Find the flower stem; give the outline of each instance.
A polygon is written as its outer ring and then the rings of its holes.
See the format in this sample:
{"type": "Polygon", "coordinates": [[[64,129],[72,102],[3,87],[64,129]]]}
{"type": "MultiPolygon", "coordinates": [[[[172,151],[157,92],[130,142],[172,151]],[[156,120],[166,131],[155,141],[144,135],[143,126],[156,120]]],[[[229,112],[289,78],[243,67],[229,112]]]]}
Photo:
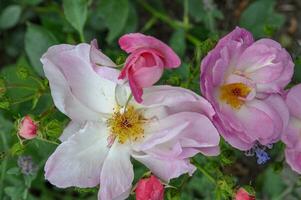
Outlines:
{"type": "Polygon", "coordinates": [[[79,32],[80,40],[83,44],[85,42],[85,38],[83,32],[81,32],[83,31],[79,32]]]}
{"type": "Polygon", "coordinates": [[[125,107],[125,111],[129,103],[133,96],[132,93],[131,93],[126,102],[125,107]]]}
{"type": "MultiPolygon", "coordinates": [[[[3,196],[4,182],[4,178],[6,173],[7,163],[7,157],[4,157],[4,159],[1,164],[1,168],[0,185],[0,198],[1,200],[3,196]]],[[[1,131],[0,133],[4,148],[5,152],[6,151],[8,150],[8,146],[6,136],[5,138],[5,133],[1,131]]]]}
{"type": "Polygon", "coordinates": [[[138,3],[150,13],[154,16],[156,17],[162,21],[168,24],[172,27],[176,29],[180,28],[184,28],[185,30],[191,28],[189,25],[183,23],[183,22],[176,20],[174,20],[168,16],[158,11],[151,6],[144,0],[138,0],[138,3]]]}
{"type": "Polygon", "coordinates": [[[48,143],[56,145],[58,145],[60,144],[54,141],[48,140],[44,138],[40,137],[36,137],[35,139],[48,143]]]}
{"type": "Polygon", "coordinates": [[[34,98],[36,96],[34,95],[30,95],[28,96],[23,98],[17,101],[12,103],[12,105],[14,105],[28,101],[34,98]]]}
{"type": "Polygon", "coordinates": [[[12,84],[8,85],[7,84],[6,88],[11,89],[17,88],[18,89],[25,89],[29,90],[36,91],[36,89],[26,85],[12,84]]]}
{"type": "Polygon", "coordinates": [[[208,180],[214,184],[216,184],[216,182],[214,178],[198,163],[194,158],[191,158],[191,163],[204,175],[208,178],[208,180]]]}
{"type": "Polygon", "coordinates": [[[45,87],[41,79],[31,75],[29,77],[40,85],[41,89],[43,89],[44,91],[45,87]]]}

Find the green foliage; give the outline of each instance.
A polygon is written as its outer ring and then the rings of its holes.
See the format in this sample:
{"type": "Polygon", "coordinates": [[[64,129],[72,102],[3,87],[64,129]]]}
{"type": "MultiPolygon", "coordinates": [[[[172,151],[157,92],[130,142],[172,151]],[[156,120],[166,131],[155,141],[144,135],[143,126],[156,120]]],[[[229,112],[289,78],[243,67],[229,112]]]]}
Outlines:
{"type": "Polygon", "coordinates": [[[179,29],[175,30],[171,37],[170,41],[170,45],[177,54],[182,57],[184,54],[186,49],[186,45],[185,32],[183,29],[179,29]]]}
{"type": "Polygon", "coordinates": [[[88,0],[63,0],[63,3],[64,13],[68,22],[77,30],[81,38],[82,42],[84,42],[83,30],[87,17],[87,8],[88,0]]]}
{"type": "Polygon", "coordinates": [[[205,0],[207,1],[199,0],[189,0],[189,12],[190,14],[196,22],[200,22],[204,23],[205,27],[213,33],[215,33],[217,32],[216,27],[216,20],[220,20],[223,19],[223,15],[221,11],[217,9],[215,4],[213,0],[205,0]]]}
{"type": "MultiPolygon", "coordinates": [[[[109,29],[109,33],[107,39],[109,43],[110,43],[121,34],[121,32],[124,28],[126,24],[129,14],[129,4],[128,0],[121,0],[117,1],[107,0],[102,0],[99,5],[98,12],[100,12],[105,23],[107,28],[109,29]]],[[[134,14],[132,13],[132,15],[136,15],[134,14]]]]}
{"type": "Polygon", "coordinates": [[[39,75],[43,76],[43,73],[42,64],[40,61],[40,59],[43,53],[45,53],[48,48],[53,45],[58,43],[58,42],[53,34],[47,30],[42,27],[32,24],[28,24],[27,26],[27,30],[25,36],[25,50],[30,61],[33,67],[39,75]]]}
{"type": "Polygon", "coordinates": [[[11,5],[7,7],[2,11],[2,12],[0,16],[0,29],[7,29],[12,27],[16,25],[17,24],[21,14],[22,8],[21,10],[21,6],[17,5],[11,5]]]}
{"type": "Polygon", "coordinates": [[[271,34],[271,29],[273,34],[274,30],[272,29],[279,29],[283,24],[285,20],[284,16],[280,14],[275,11],[275,7],[276,1],[274,0],[257,0],[248,7],[241,16],[240,23],[241,26],[246,28],[252,32],[255,36],[256,37],[262,37],[266,35],[265,33],[271,34]]]}

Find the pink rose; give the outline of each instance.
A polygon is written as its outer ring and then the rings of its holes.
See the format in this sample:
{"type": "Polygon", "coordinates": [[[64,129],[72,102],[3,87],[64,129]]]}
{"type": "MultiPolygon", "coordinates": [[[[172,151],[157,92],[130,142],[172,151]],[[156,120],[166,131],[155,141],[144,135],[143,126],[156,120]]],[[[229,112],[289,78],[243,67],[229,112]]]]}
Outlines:
{"type": "Polygon", "coordinates": [[[164,196],[164,187],[160,181],[159,179],[152,175],[150,178],[142,179],[138,182],[136,190],[135,189],[136,195],[136,200],[163,200],[164,196]]]}
{"type": "Polygon", "coordinates": [[[143,102],[142,101],[143,88],[149,87],[156,83],[160,78],[163,74],[164,68],[176,68],[180,66],[181,62],[179,58],[173,50],[168,46],[159,40],[151,36],[147,36],[139,33],[133,33],[122,36],[119,40],[120,47],[128,53],[131,53],[126,60],[125,65],[119,76],[120,79],[128,79],[131,90],[135,99],[139,103],[143,102]]]}
{"type": "Polygon", "coordinates": [[[240,188],[237,192],[235,196],[235,200],[255,200],[255,196],[251,195],[245,190],[242,188],[240,188]]]}
{"type": "Polygon", "coordinates": [[[295,86],[289,90],[286,96],[286,102],[288,106],[290,113],[290,119],[288,127],[284,134],[282,136],[282,140],[286,145],[285,153],[286,161],[291,167],[292,169],[300,174],[301,174],[301,84],[295,86]]]}
{"type": "Polygon", "coordinates": [[[201,68],[201,89],[202,93],[213,106],[216,112],[214,120],[215,124],[226,141],[236,148],[243,150],[247,150],[251,148],[256,144],[266,145],[277,142],[284,131],[288,123],[289,113],[286,105],[280,94],[282,93],[285,86],[290,82],[293,72],[294,65],[290,56],[286,50],[281,45],[275,41],[270,39],[262,39],[254,42],[251,33],[244,29],[237,27],[236,29],[221,39],[213,50],[212,49],[202,61],[201,68]]]}
{"type": "Polygon", "coordinates": [[[21,120],[19,128],[19,134],[22,138],[27,139],[32,139],[36,137],[37,135],[37,124],[32,120],[30,116],[27,115],[21,120]]]}

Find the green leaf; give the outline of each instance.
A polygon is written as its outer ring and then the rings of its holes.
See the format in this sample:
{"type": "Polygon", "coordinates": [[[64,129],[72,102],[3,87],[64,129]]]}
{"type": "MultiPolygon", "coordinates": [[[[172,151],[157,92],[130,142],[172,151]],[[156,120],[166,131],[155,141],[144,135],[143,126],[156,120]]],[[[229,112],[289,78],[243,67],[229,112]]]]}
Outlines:
{"type": "Polygon", "coordinates": [[[240,20],[240,25],[245,28],[249,30],[253,33],[255,37],[261,37],[265,36],[267,31],[267,26],[269,30],[274,29],[279,29],[283,24],[285,20],[285,17],[281,14],[277,13],[274,8],[275,6],[276,1],[274,0],[269,0],[261,1],[257,0],[248,7],[243,13],[240,20]]]}
{"type": "Polygon", "coordinates": [[[100,3],[99,8],[99,12],[103,14],[102,15],[104,21],[106,25],[109,30],[109,33],[107,39],[110,44],[114,39],[120,35],[126,24],[129,12],[129,4],[128,0],[102,0],[100,3]]]}
{"type": "Polygon", "coordinates": [[[16,143],[12,146],[10,150],[12,155],[20,155],[24,152],[25,148],[25,147],[18,142],[16,143]]]}
{"type": "Polygon", "coordinates": [[[42,2],[42,0],[22,0],[22,3],[33,6],[38,4],[42,2]]]}
{"type": "Polygon", "coordinates": [[[81,38],[83,41],[83,30],[87,17],[87,7],[88,1],[86,0],[63,0],[63,7],[65,16],[67,20],[79,33],[82,38],[81,38]]]}
{"type": "Polygon", "coordinates": [[[123,31],[121,32],[126,33],[136,32],[138,24],[138,16],[137,12],[135,8],[132,4],[129,4],[129,11],[126,23],[126,26],[125,26],[123,31]]]}
{"type": "Polygon", "coordinates": [[[297,57],[295,61],[295,67],[294,80],[297,82],[301,82],[301,57],[297,57]]]}
{"type": "Polygon", "coordinates": [[[175,52],[180,56],[183,56],[185,52],[186,48],[185,31],[183,29],[179,29],[175,31],[172,35],[170,41],[170,45],[175,52]]]}
{"type": "Polygon", "coordinates": [[[221,11],[217,9],[217,8],[213,0],[209,0],[205,1],[201,0],[189,0],[189,13],[192,18],[197,22],[203,22],[206,28],[212,32],[215,33],[216,31],[216,20],[221,19],[223,19],[223,15],[221,11]]]}
{"type": "Polygon", "coordinates": [[[267,170],[264,175],[263,178],[264,181],[262,190],[264,194],[268,195],[269,198],[267,199],[272,199],[280,195],[285,188],[285,185],[282,178],[279,174],[276,174],[271,168],[267,170]]]}
{"type": "Polygon", "coordinates": [[[41,56],[46,52],[49,47],[53,45],[58,43],[58,42],[55,37],[52,33],[42,27],[36,25],[30,24],[28,24],[27,29],[25,36],[25,50],[31,64],[35,70],[39,75],[43,76],[44,74],[42,67],[42,63],[40,61],[41,56]]]}
{"type": "Polygon", "coordinates": [[[20,169],[18,167],[15,167],[8,169],[6,173],[10,175],[19,175],[20,173],[20,169]]]}
{"type": "Polygon", "coordinates": [[[0,28],[3,29],[7,29],[12,27],[17,24],[18,21],[20,17],[21,13],[21,6],[17,5],[11,5],[7,7],[3,10],[3,11],[0,16],[0,28]]]}
{"type": "Polygon", "coordinates": [[[25,189],[24,186],[18,186],[14,187],[6,187],[4,188],[4,192],[5,192],[7,196],[9,196],[11,200],[18,200],[23,199],[22,196],[24,189],[25,189]]]}

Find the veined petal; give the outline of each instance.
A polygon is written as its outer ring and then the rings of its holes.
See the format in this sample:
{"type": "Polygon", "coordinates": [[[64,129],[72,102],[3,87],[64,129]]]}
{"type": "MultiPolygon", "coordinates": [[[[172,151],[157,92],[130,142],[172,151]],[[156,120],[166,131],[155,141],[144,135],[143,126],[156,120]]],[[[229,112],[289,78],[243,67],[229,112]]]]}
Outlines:
{"type": "Polygon", "coordinates": [[[130,149],[128,145],[124,144],[119,144],[117,140],[112,146],[104,163],[103,167],[101,171],[100,180],[100,190],[98,195],[100,200],[124,200],[129,196],[132,185],[132,180],[133,182],[134,176],[133,167],[130,160],[130,149]]]}
{"type": "Polygon", "coordinates": [[[80,187],[94,187],[99,184],[99,179],[103,163],[107,155],[109,149],[107,146],[107,140],[108,134],[106,125],[102,123],[96,123],[88,122],[83,129],[81,129],[66,141],[59,145],[55,152],[50,156],[46,163],[45,168],[45,176],[47,180],[58,187],[64,188],[73,186],[80,187]]]}
{"type": "Polygon", "coordinates": [[[154,147],[159,145],[161,146],[165,146],[167,150],[172,148],[175,143],[179,141],[182,148],[202,148],[213,147],[218,146],[220,138],[218,133],[216,129],[211,122],[207,117],[201,114],[193,112],[181,112],[176,114],[171,115],[163,119],[150,123],[146,128],[146,138],[144,142],[139,146],[140,150],[146,150],[154,147]]]}
{"type": "MultiPolygon", "coordinates": [[[[61,77],[64,77],[67,84],[65,87],[69,87],[72,94],[79,101],[87,107],[96,112],[104,114],[111,113],[115,105],[115,89],[116,83],[109,80],[101,77],[94,71],[92,66],[90,62],[89,56],[90,46],[86,44],[80,44],[70,49],[63,51],[56,51],[57,46],[51,47],[43,56],[41,60],[44,65],[44,68],[48,68],[50,70],[54,70],[53,67],[58,69],[55,71],[62,73],[61,77]],[[51,63],[51,65],[46,66],[47,63],[51,63]]],[[[54,78],[46,74],[47,78],[52,82],[56,80],[54,76],[54,78]]],[[[52,92],[56,93],[55,89],[60,88],[60,86],[52,88],[52,92]]],[[[64,96],[65,98],[66,94],[61,94],[60,97],[64,96]]],[[[60,91],[60,93],[64,92],[65,91],[60,91]]],[[[49,83],[52,84],[56,83],[49,83]]]]}
{"type": "MultiPolygon", "coordinates": [[[[66,79],[63,75],[61,71],[49,60],[45,58],[42,58],[43,65],[45,74],[49,81],[50,88],[54,103],[59,110],[70,118],[74,120],[80,121],[89,120],[96,120],[99,118],[99,114],[86,106],[75,97],[70,88],[66,79]]],[[[58,46],[59,49],[63,47],[58,46]]]]}
{"type": "Polygon", "coordinates": [[[116,65],[111,59],[101,52],[98,48],[97,40],[95,39],[91,41],[90,50],[90,59],[91,63],[96,65],[100,67],[100,66],[109,67],[116,67],[116,65]]]}
{"type": "Polygon", "coordinates": [[[165,106],[167,111],[169,115],[170,114],[181,112],[195,112],[203,114],[210,118],[212,118],[215,114],[215,112],[211,105],[207,100],[193,92],[184,88],[168,86],[155,86],[144,89],[143,99],[145,99],[140,106],[145,109],[151,109],[155,108],[156,109],[161,106],[161,107],[165,106]]]}
{"type": "Polygon", "coordinates": [[[64,142],[65,141],[80,130],[80,129],[84,128],[85,124],[85,122],[80,122],[70,121],[68,125],[65,128],[63,132],[59,138],[61,142],[64,142]]]}
{"type": "Polygon", "coordinates": [[[146,155],[132,154],[132,157],[142,163],[147,167],[158,177],[163,180],[167,182],[169,182],[170,179],[178,177],[183,174],[188,173],[191,175],[195,170],[194,166],[190,164],[189,160],[185,159],[173,159],[175,160],[169,159],[159,159],[155,157],[150,155],[146,155]]]}

